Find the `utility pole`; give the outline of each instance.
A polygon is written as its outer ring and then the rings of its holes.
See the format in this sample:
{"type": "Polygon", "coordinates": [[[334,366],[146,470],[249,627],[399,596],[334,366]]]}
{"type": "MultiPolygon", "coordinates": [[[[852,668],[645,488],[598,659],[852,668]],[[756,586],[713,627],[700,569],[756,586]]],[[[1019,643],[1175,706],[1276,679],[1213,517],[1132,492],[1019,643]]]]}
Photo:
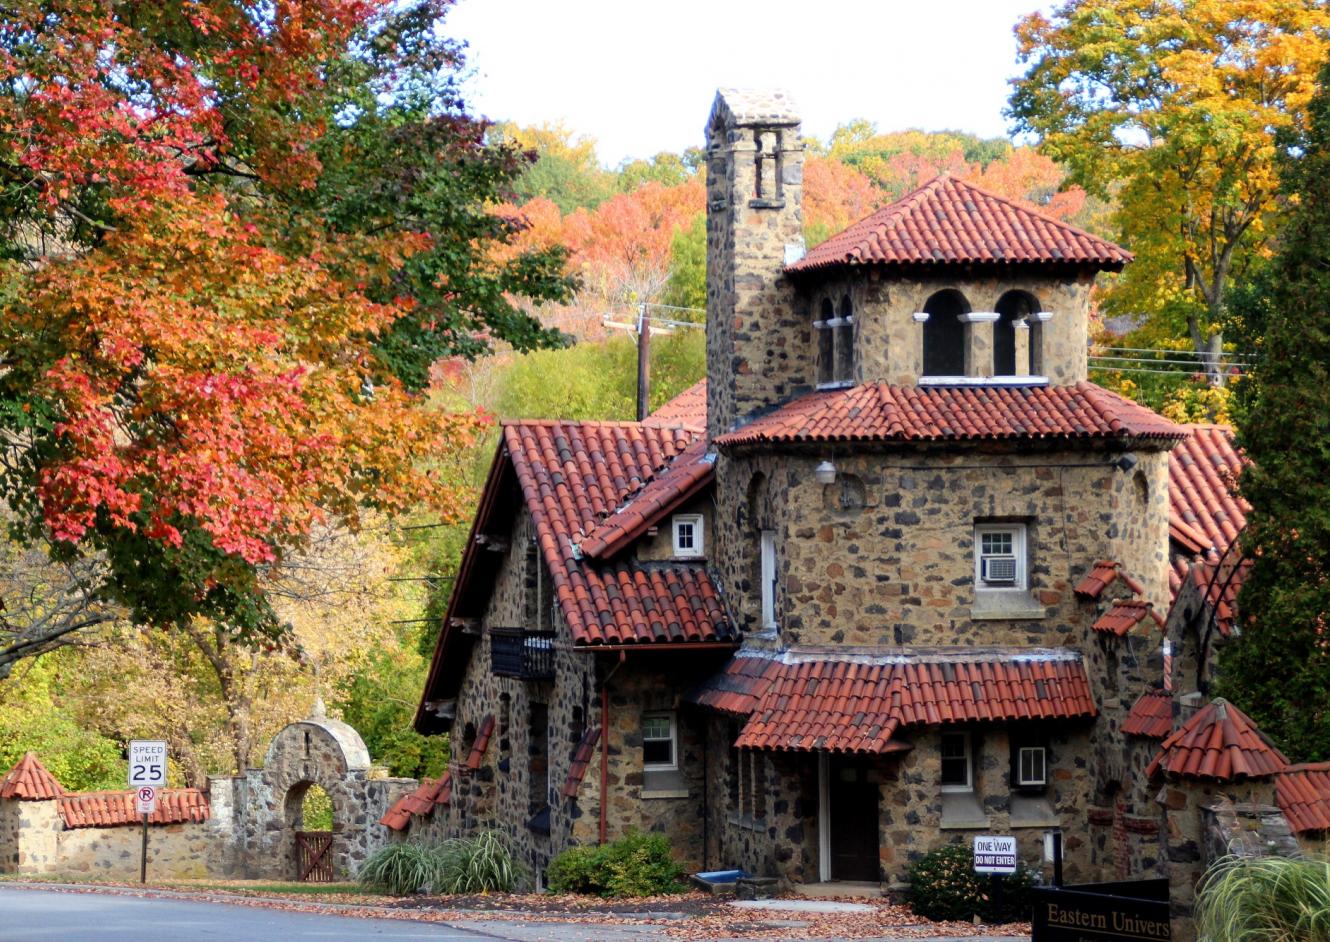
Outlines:
{"type": "Polygon", "coordinates": [[[637,393],[637,420],[642,421],[647,417],[649,409],[650,366],[649,362],[650,350],[650,323],[647,312],[647,304],[644,302],[639,305],[638,330],[637,393]]]}

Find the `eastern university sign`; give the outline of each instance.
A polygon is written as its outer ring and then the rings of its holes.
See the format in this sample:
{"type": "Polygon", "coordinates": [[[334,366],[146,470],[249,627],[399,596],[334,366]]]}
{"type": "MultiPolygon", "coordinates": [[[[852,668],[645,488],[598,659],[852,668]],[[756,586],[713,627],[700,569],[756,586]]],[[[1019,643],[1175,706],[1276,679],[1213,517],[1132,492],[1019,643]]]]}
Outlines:
{"type": "Polygon", "coordinates": [[[1035,888],[1032,920],[1033,942],[1169,942],[1172,938],[1168,898],[1168,884],[1165,879],[1127,882],[1083,885],[1068,888],[1046,887],[1035,888]]]}

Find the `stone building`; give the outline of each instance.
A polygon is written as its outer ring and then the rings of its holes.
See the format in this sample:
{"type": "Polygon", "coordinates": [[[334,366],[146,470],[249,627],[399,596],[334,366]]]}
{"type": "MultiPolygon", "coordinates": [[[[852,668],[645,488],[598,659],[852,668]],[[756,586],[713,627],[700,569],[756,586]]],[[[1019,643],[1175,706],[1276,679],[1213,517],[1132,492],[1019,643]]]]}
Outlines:
{"type": "Polygon", "coordinates": [[[1088,318],[1092,283],[1131,261],[1126,250],[954,177],[942,176],[806,252],[802,241],[800,120],[787,97],[722,90],[707,121],[707,381],[641,423],[526,421],[506,423],[473,525],[415,724],[423,732],[450,730],[456,744],[449,774],[403,798],[382,820],[391,829],[446,837],[486,826],[502,830],[537,877],[563,847],[615,838],[630,828],[665,832],[690,868],[739,867],[805,889],[834,881],[896,887],[919,854],[985,832],[1016,834],[1024,859],[1039,868],[1045,830],[1063,829],[1069,880],[1166,873],[1170,824],[1157,785],[1187,776],[1157,755],[1187,721],[1169,686],[1182,657],[1165,666],[1165,626],[1196,565],[1219,565],[1207,523],[1224,531],[1222,494],[1175,487],[1172,451],[1201,435],[1087,381],[1088,318]]]}

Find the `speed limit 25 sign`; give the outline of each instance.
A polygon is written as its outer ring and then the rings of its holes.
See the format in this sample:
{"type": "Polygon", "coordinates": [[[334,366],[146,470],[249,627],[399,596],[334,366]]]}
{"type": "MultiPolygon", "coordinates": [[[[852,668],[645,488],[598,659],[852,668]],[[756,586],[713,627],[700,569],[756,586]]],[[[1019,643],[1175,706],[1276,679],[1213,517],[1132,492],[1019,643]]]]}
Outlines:
{"type": "Polygon", "coordinates": [[[133,789],[144,785],[159,787],[166,785],[167,771],[167,745],[165,741],[131,741],[129,745],[129,758],[128,785],[133,789]]]}

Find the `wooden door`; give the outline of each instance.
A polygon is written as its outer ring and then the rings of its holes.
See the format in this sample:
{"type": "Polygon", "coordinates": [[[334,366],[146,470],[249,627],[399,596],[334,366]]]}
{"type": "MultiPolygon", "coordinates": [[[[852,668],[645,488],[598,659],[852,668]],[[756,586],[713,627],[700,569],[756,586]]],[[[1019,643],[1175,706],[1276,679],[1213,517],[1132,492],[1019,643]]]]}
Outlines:
{"type": "Polygon", "coordinates": [[[297,876],[300,882],[332,882],[334,878],[332,845],[333,841],[333,832],[311,832],[299,831],[295,833],[296,843],[297,876]]]}
{"type": "Polygon", "coordinates": [[[832,880],[879,883],[879,785],[871,779],[868,765],[864,762],[840,759],[834,756],[829,761],[829,836],[832,880]]]}

